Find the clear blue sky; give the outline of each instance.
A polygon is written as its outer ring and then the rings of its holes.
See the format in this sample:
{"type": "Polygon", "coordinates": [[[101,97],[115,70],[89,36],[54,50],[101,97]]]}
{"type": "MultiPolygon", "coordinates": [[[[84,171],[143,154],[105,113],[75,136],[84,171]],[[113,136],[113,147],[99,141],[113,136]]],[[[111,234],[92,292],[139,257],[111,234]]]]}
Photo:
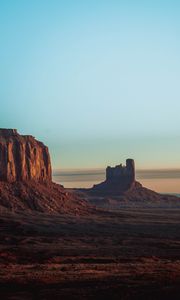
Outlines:
{"type": "Polygon", "coordinates": [[[139,168],[160,167],[180,167],[180,1],[153,0],[149,1],[122,0],[66,0],[62,1],[58,0],[0,0],[0,35],[1,39],[0,56],[0,127],[17,128],[21,133],[33,135],[47,144],[50,149],[54,168],[70,168],[101,167],[119,162],[128,157],[134,157],[139,168]]]}

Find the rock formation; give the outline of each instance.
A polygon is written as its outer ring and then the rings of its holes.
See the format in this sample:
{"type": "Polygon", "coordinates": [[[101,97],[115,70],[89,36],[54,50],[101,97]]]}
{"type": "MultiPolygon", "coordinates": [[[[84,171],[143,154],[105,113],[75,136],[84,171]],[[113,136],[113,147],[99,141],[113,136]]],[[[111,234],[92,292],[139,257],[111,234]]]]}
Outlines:
{"type": "Polygon", "coordinates": [[[36,140],[33,136],[29,135],[22,135],[18,134],[17,130],[13,129],[0,129],[0,181],[12,182],[19,181],[27,181],[32,180],[40,182],[47,181],[51,181],[52,177],[50,157],[48,149],[44,144],[36,140]]]}
{"type": "Polygon", "coordinates": [[[91,188],[83,189],[78,189],[83,195],[84,199],[90,204],[105,209],[119,209],[122,207],[131,207],[129,206],[138,207],[165,207],[171,208],[180,207],[180,198],[173,195],[160,194],[147,188],[142,186],[142,184],[136,181],[135,174],[135,165],[134,160],[130,159],[126,159],[126,166],[118,165],[114,167],[106,167],[106,177],[105,181],[95,185],[91,188]]]}
{"type": "Polygon", "coordinates": [[[121,164],[114,167],[107,166],[106,171],[106,180],[100,184],[94,185],[92,189],[91,188],[91,192],[99,194],[112,194],[110,195],[120,194],[126,191],[131,189],[136,186],[141,186],[140,183],[136,182],[135,177],[135,164],[133,159],[127,159],[126,162],[126,167],[121,164]]]}
{"type": "Polygon", "coordinates": [[[32,211],[44,213],[51,213],[55,214],[60,213],[80,215],[81,214],[85,215],[91,211],[91,207],[77,195],[72,192],[67,191],[63,186],[52,182],[52,175],[50,157],[48,149],[43,143],[38,141],[32,135],[21,135],[14,129],[0,129],[0,212],[9,211],[18,212],[22,211],[27,212],[32,211]]]}
{"type": "Polygon", "coordinates": [[[122,189],[127,189],[133,186],[135,182],[135,164],[133,159],[127,159],[126,162],[126,166],[122,166],[122,164],[112,167],[108,166],[106,169],[106,182],[109,183],[114,183],[120,185],[121,185],[122,189]]]}

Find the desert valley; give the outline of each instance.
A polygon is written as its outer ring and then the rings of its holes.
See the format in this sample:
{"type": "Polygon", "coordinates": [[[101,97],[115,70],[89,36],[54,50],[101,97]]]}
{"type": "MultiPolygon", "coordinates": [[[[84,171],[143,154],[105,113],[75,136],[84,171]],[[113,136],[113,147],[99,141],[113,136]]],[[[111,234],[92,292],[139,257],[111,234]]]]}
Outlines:
{"type": "Polygon", "coordinates": [[[50,0],[0,0],[0,33],[1,38],[0,57],[0,259],[0,300],[180,300],[180,294],[180,87],[180,45],[179,41],[180,23],[180,1],[174,0],[169,1],[155,0],[148,1],[134,0],[121,1],[113,0],[68,0],[64,1],[50,0]]]}
{"type": "Polygon", "coordinates": [[[0,222],[1,226],[0,237],[0,291],[2,299],[16,300],[43,299],[160,299],[179,299],[180,283],[180,199],[174,196],[162,195],[145,188],[135,179],[135,164],[132,159],[128,159],[125,166],[107,167],[105,181],[88,189],[66,189],[62,186],[52,182],[51,161],[48,148],[31,136],[22,136],[15,130],[0,129],[0,222]]]}

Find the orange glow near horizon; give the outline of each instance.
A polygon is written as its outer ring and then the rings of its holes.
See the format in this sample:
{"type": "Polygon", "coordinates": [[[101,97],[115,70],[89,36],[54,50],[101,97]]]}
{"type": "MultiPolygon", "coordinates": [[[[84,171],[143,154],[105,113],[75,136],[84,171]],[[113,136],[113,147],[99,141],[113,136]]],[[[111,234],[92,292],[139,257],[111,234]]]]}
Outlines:
{"type": "MultiPolygon", "coordinates": [[[[180,194],[180,169],[173,169],[169,170],[165,169],[155,170],[137,170],[136,175],[136,180],[138,181],[145,187],[161,193],[173,193],[180,194]]],[[[63,170],[59,171],[54,169],[54,174],[53,178],[55,182],[63,184],[67,188],[86,188],[91,187],[95,184],[99,183],[105,180],[105,170],[101,169],[83,169],[79,170],[63,170]]]]}
{"type": "Polygon", "coordinates": [[[141,184],[145,187],[146,187],[160,193],[180,193],[180,179],[168,178],[164,179],[164,178],[162,179],[143,179],[141,180],[141,184]]]}

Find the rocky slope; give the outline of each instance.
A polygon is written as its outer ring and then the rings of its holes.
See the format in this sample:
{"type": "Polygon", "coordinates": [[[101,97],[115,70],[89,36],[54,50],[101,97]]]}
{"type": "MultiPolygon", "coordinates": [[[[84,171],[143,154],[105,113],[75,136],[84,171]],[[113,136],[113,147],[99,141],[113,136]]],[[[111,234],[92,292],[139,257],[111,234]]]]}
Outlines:
{"type": "Polygon", "coordinates": [[[130,208],[131,207],[144,207],[149,208],[147,207],[162,208],[180,208],[180,198],[173,195],[160,194],[156,192],[146,188],[140,185],[138,185],[133,188],[115,195],[113,194],[104,194],[106,193],[101,194],[97,193],[97,194],[93,191],[87,189],[79,190],[81,192],[82,196],[89,204],[108,209],[120,209],[124,207],[130,208]]]}
{"type": "Polygon", "coordinates": [[[23,182],[20,181],[11,183],[5,182],[0,182],[0,212],[6,211],[19,212],[36,212],[52,214],[61,213],[78,215],[79,214],[87,214],[90,209],[85,201],[81,200],[76,194],[69,192],[60,185],[53,183],[38,183],[33,181],[29,181],[23,182]]]}

